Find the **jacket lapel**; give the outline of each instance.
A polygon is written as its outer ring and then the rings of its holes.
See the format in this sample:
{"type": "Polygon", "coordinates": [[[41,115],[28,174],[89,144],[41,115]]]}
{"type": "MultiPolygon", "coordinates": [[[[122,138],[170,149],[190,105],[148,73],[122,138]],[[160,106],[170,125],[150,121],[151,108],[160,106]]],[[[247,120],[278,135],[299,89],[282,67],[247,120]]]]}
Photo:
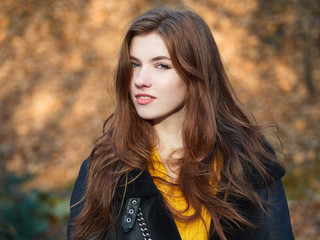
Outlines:
{"type": "MultiPolygon", "coordinates": [[[[127,186],[126,191],[122,184],[125,183],[125,178],[120,180],[119,189],[119,193],[118,197],[122,197],[125,191],[124,200],[124,204],[128,198],[132,198],[137,197],[142,198],[141,205],[140,205],[149,230],[152,238],[152,240],[161,240],[165,239],[176,240],[181,240],[181,238],[173,217],[169,210],[167,208],[164,202],[161,194],[154,183],[152,178],[149,172],[146,171],[132,170],[128,176],[128,181],[130,182],[127,186]]],[[[137,239],[135,238],[131,238],[127,236],[133,233],[136,238],[137,234],[137,229],[133,229],[132,233],[125,234],[127,239],[137,239]]]]}

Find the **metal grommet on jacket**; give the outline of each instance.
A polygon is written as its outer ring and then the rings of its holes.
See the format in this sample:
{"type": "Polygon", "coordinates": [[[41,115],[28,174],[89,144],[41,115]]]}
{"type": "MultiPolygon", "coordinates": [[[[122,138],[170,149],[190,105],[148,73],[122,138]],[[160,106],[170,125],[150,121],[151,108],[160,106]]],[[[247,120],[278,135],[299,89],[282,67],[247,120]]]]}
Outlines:
{"type": "Polygon", "coordinates": [[[126,232],[130,231],[134,227],[137,215],[138,210],[140,206],[141,198],[128,198],[126,202],[125,208],[123,214],[121,223],[121,227],[124,232],[126,232]]]}

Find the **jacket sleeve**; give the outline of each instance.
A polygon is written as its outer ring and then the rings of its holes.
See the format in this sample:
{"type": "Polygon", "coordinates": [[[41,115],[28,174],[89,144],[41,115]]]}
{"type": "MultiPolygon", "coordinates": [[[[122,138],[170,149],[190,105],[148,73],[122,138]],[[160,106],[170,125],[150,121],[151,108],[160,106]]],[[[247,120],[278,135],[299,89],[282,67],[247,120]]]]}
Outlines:
{"type": "Polygon", "coordinates": [[[262,194],[268,197],[268,201],[267,216],[269,224],[269,233],[268,240],[290,240],[294,239],[294,237],[291,224],[289,211],[286,197],[283,185],[281,179],[277,179],[272,186],[271,184],[269,190],[269,194],[266,188],[263,189],[262,194]]]}
{"type": "Polygon", "coordinates": [[[83,198],[84,196],[87,184],[88,164],[87,160],[85,160],[82,164],[72,192],[70,203],[70,213],[67,228],[67,240],[71,239],[71,231],[72,225],[76,216],[79,214],[84,204],[83,198]]]}

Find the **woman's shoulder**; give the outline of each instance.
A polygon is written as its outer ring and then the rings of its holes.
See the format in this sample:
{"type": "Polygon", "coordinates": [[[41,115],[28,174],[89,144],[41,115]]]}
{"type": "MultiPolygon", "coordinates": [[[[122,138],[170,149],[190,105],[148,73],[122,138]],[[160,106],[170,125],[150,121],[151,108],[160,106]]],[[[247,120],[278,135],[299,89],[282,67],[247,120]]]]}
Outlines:
{"type": "Polygon", "coordinates": [[[79,173],[79,176],[84,177],[84,175],[87,175],[88,171],[89,158],[88,158],[84,160],[81,165],[79,173]]]}
{"type": "Polygon", "coordinates": [[[71,200],[71,205],[72,205],[80,200],[83,196],[86,188],[88,173],[88,159],[87,159],[83,161],[80,168],[77,179],[76,179],[72,193],[71,200]]]}
{"type": "Polygon", "coordinates": [[[273,147],[267,142],[266,142],[264,147],[269,154],[272,158],[265,158],[261,157],[261,163],[264,169],[266,174],[261,173],[261,171],[258,171],[257,168],[250,163],[247,163],[244,165],[245,175],[249,182],[251,182],[254,187],[255,188],[259,188],[271,185],[273,183],[277,180],[281,179],[285,174],[286,172],[283,164],[278,160],[275,152],[273,147]]]}
{"type": "Polygon", "coordinates": [[[259,172],[256,168],[251,165],[247,165],[245,168],[245,175],[248,180],[254,187],[255,188],[259,188],[268,186],[275,182],[275,181],[280,179],[284,176],[286,172],[284,168],[284,167],[279,164],[272,162],[266,163],[264,163],[265,169],[268,175],[266,176],[259,172]]]}
{"type": "Polygon", "coordinates": [[[70,239],[70,234],[72,225],[76,217],[77,216],[78,216],[82,209],[84,204],[83,199],[84,201],[85,190],[87,185],[88,165],[88,161],[87,159],[82,162],[78,175],[78,176],[73,187],[73,188],[70,200],[70,213],[67,227],[67,231],[68,239],[70,239]]]}

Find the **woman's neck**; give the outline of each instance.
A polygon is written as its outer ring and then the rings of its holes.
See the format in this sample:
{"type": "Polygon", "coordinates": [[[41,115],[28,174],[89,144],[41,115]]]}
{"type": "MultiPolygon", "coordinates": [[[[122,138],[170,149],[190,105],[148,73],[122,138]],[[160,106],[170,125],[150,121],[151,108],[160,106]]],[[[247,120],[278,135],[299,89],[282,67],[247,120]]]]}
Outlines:
{"type": "Polygon", "coordinates": [[[182,157],[181,152],[183,148],[182,129],[183,122],[184,118],[184,111],[181,109],[180,111],[169,117],[159,122],[153,124],[153,126],[156,131],[158,135],[158,142],[156,147],[162,161],[168,172],[169,176],[174,183],[177,178],[179,171],[179,167],[175,159],[182,157]]]}
{"type": "Polygon", "coordinates": [[[163,161],[166,161],[171,154],[175,151],[183,148],[183,142],[181,132],[181,127],[179,128],[170,127],[166,126],[158,126],[154,128],[157,131],[159,140],[156,147],[163,161]]]}
{"type": "Polygon", "coordinates": [[[168,151],[174,151],[183,147],[182,132],[182,128],[184,117],[184,109],[179,109],[181,110],[163,119],[156,121],[154,121],[153,126],[156,131],[158,135],[159,141],[157,145],[158,150],[161,149],[168,151]]]}

